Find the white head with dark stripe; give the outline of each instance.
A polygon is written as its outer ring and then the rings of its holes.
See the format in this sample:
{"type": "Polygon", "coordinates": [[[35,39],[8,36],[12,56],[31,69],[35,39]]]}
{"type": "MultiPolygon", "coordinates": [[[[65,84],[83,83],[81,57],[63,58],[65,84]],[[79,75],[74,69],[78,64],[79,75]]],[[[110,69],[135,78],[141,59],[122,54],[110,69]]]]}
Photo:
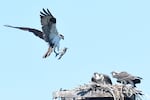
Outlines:
{"type": "Polygon", "coordinates": [[[64,35],[60,34],[59,33],[60,38],[64,40],[64,35]]]}

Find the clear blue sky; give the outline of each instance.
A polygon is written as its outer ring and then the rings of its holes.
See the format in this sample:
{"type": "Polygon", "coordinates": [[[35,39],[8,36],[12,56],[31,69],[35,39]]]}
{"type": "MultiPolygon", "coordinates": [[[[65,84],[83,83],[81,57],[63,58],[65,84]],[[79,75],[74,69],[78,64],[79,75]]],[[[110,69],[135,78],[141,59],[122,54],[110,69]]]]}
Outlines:
{"type": "MultiPolygon", "coordinates": [[[[0,59],[0,100],[48,100],[52,99],[52,92],[61,89],[59,88],[70,89],[91,81],[90,79],[94,72],[98,72],[107,74],[111,76],[110,72],[114,70],[121,71],[126,71],[135,75],[143,77],[142,83],[138,86],[146,95],[150,95],[149,83],[150,84],[149,78],[150,74],[149,66],[150,67],[150,0],[38,0],[3,0],[0,4],[0,11],[1,15],[0,20],[0,59]],[[43,8],[49,8],[52,13],[57,19],[57,27],[59,32],[65,35],[65,40],[61,42],[61,47],[69,47],[68,51],[61,60],[57,60],[53,54],[46,59],[41,58],[48,48],[48,44],[36,37],[31,33],[19,30],[4,27],[3,25],[8,24],[16,26],[23,26],[36,28],[41,30],[39,13],[43,8]]],[[[113,78],[113,83],[116,83],[113,78]]]]}

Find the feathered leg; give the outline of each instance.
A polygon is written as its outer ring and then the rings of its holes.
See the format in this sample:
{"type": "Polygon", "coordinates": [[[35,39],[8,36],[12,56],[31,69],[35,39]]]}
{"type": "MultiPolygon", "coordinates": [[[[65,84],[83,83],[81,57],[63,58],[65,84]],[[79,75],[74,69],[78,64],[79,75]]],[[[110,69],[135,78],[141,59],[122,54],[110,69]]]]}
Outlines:
{"type": "Polygon", "coordinates": [[[55,49],[50,47],[50,49],[48,53],[47,57],[50,56],[50,55],[54,50],[55,49]]]}
{"type": "Polygon", "coordinates": [[[49,46],[48,50],[43,57],[44,58],[48,57],[48,55],[49,57],[51,53],[53,48],[52,48],[49,46]]]}

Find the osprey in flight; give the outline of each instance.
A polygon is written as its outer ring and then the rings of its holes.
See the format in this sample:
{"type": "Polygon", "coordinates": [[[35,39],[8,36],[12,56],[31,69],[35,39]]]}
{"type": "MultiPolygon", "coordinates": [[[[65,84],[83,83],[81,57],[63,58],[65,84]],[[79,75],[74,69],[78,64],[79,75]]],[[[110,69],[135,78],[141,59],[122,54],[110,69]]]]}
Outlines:
{"type": "Polygon", "coordinates": [[[136,86],[135,84],[140,83],[142,78],[137,76],[133,76],[130,74],[124,71],[122,72],[117,72],[113,71],[112,73],[111,71],[112,77],[117,79],[117,82],[127,85],[125,84],[129,84],[133,86],[133,87],[137,87],[136,86]]]}
{"type": "Polygon", "coordinates": [[[59,55],[59,43],[61,39],[64,39],[64,36],[63,35],[58,33],[56,26],[56,19],[51,13],[47,8],[47,10],[43,9],[44,10],[40,12],[41,23],[42,27],[42,31],[32,28],[24,27],[17,27],[8,25],[4,25],[4,26],[13,28],[20,29],[26,31],[32,32],[35,36],[37,36],[42,39],[49,44],[49,47],[47,51],[44,55],[43,58],[44,58],[48,57],[51,53],[51,52],[55,51],[53,52],[57,55],[55,56],[59,55]],[[57,49],[57,53],[56,51],[55,49],[57,49]]]}

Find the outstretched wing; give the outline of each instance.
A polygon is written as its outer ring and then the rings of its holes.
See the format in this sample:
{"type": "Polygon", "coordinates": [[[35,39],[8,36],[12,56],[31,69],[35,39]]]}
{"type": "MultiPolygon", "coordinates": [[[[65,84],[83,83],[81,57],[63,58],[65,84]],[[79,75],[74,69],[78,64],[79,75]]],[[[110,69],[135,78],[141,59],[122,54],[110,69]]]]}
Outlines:
{"type": "Polygon", "coordinates": [[[4,26],[13,28],[20,29],[22,30],[31,32],[35,35],[42,39],[44,39],[43,34],[44,33],[36,29],[24,27],[17,27],[8,25],[4,25],[4,26]]]}
{"type": "Polygon", "coordinates": [[[43,32],[46,36],[47,39],[47,37],[51,39],[55,37],[54,36],[58,34],[57,32],[56,25],[56,19],[51,13],[47,8],[47,10],[43,9],[43,12],[40,12],[41,22],[43,32]]]}

